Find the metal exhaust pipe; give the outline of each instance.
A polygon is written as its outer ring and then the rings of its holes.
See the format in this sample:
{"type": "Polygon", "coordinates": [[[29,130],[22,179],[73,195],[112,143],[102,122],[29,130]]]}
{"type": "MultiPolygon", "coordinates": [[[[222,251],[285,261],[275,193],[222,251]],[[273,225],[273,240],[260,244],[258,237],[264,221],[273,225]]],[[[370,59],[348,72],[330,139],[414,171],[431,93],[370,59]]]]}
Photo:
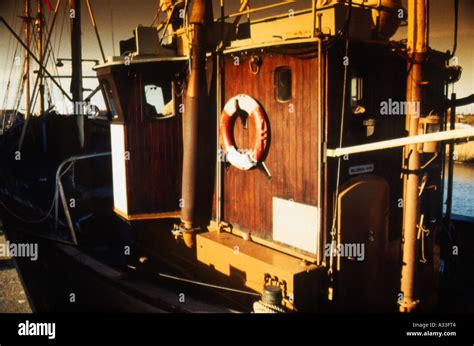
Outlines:
{"type": "Polygon", "coordinates": [[[185,106],[183,118],[183,150],[182,197],[181,226],[185,242],[188,247],[194,247],[195,233],[208,225],[211,218],[216,156],[215,149],[216,133],[213,115],[210,105],[210,98],[208,94],[206,72],[207,27],[212,21],[212,0],[195,0],[189,23],[193,25],[193,34],[191,50],[191,60],[192,66],[185,98],[185,106]]]}

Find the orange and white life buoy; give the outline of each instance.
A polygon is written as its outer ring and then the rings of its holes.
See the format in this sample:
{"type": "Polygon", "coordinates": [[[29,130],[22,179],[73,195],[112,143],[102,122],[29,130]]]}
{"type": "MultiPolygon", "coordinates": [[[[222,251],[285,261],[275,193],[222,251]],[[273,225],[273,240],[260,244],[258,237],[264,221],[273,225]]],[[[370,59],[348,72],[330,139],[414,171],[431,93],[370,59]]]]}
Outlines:
{"type": "Polygon", "coordinates": [[[268,126],[268,120],[263,110],[255,99],[245,94],[241,94],[231,98],[226,104],[222,113],[220,123],[220,133],[222,146],[225,151],[227,161],[236,167],[242,170],[250,170],[263,160],[267,146],[268,126]],[[253,117],[254,119],[256,137],[254,147],[250,149],[240,150],[236,147],[233,137],[233,131],[238,108],[248,113],[249,117],[253,117]]]}

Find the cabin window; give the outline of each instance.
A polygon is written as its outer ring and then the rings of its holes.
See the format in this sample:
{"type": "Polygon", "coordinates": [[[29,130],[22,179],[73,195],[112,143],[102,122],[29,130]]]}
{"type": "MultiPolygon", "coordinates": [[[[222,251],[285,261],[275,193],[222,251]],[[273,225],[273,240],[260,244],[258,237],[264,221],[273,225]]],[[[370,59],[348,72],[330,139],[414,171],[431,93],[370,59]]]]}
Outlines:
{"type": "Polygon", "coordinates": [[[292,72],[290,68],[286,66],[284,67],[280,67],[276,69],[274,73],[275,95],[277,102],[283,103],[290,102],[292,97],[292,72]]]}
{"type": "Polygon", "coordinates": [[[155,84],[147,84],[144,86],[145,100],[144,111],[145,115],[153,118],[160,119],[171,117],[175,115],[175,104],[173,95],[175,95],[173,91],[174,87],[173,82],[168,84],[159,85],[155,84]]]}
{"type": "Polygon", "coordinates": [[[118,117],[118,113],[114,98],[112,92],[112,90],[108,81],[106,80],[101,80],[101,85],[107,106],[110,113],[111,113],[112,119],[117,119],[118,117]]]}
{"type": "Polygon", "coordinates": [[[351,75],[351,99],[350,103],[351,105],[351,109],[354,114],[361,114],[365,113],[365,108],[363,104],[363,78],[359,74],[355,73],[351,75]]]}

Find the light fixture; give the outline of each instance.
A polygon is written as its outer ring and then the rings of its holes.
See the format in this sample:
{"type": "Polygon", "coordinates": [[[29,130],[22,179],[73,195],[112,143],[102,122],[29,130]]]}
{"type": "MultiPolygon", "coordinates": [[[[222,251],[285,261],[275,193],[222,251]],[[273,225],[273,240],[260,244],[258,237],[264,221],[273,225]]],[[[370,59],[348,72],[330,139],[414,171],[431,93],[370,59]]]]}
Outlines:
{"type": "MultiPolygon", "coordinates": [[[[434,112],[430,112],[430,114],[426,117],[421,117],[419,123],[419,129],[418,134],[424,134],[435,133],[440,131],[440,116],[432,114],[434,112]]],[[[426,142],[419,145],[418,147],[421,152],[428,153],[436,153],[439,148],[438,142],[426,142]]]]}

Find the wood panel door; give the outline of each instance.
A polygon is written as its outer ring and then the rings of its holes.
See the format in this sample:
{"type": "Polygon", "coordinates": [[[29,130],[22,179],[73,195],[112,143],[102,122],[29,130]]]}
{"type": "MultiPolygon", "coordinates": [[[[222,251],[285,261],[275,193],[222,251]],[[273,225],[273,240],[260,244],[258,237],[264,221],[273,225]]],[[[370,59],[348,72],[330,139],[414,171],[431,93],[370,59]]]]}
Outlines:
{"type": "MultiPolygon", "coordinates": [[[[361,176],[351,180],[341,188],[337,201],[338,213],[338,220],[337,244],[340,256],[333,258],[337,269],[336,284],[336,303],[339,309],[345,311],[378,311],[382,302],[392,301],[385,296],[389,293],[384,286],[386,282],[384,278],[385,274],[393,275],[397,273],[386,273],[384,265],[387,257],[388,241],[389,186],[385,179],[375,176],[361,176]]],[[[392,296],[394,302],[396,302],[396,296],[392,296]]]]}

